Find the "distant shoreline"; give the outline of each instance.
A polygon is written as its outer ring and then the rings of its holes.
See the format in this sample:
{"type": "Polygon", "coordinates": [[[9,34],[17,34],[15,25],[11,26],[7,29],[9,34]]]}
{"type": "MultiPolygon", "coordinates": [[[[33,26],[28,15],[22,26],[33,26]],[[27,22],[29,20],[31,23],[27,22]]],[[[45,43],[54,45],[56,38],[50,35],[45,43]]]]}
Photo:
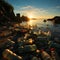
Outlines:
{"type": "Polygon", "coordinates": [[[55,16],[55,17],[51,19],[47,19],[47,21],[51,21],[56,24],[60,24],[60,16],[55,16]]]}

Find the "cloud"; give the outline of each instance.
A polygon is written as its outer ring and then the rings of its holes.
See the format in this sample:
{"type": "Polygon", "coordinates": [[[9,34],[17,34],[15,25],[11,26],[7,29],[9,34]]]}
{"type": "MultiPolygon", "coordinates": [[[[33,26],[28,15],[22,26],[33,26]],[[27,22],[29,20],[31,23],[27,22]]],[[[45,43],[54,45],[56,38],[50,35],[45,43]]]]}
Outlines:
{"type": "Polygon", "coordinates": [[[34,7],[35,6],[23,6],[25,7],[21,7],[17,10],[15,10],[15,13],[19,13],[26,16],[32,15],[37,18],[47,18],[52,17],[50,11],[49,13],[49,9],[46,10],[46,9],[34,7]]]}
{"type": "Polygon", "coordinates": [[[31,9],[34,7],[31,6],[27,6],[20,8],[23,9],[29,9],[27,8],[31,9]]]}
{"type": "Polygon", "coordinates": [[[20,13],[24,15],[28,15],[27,16],[30,14],[31,16],[32,14],[36,17],[41,16],[47,14],[48,14],[48,10],[46,10],[42,8],[38,8],[31,6],[27,6],[20,8],[20,13]]]}
{"type": "Polygon", "coordinates": [[[38,8],[31,6],[24,6],[26,7],[22,7],[21,10],[24,11],[30,11],[41,12],[47,12],[47,10],[45,10],[42,8],[38,8]]]}
{"type": "Polygon", "coordinates": [[[55,8],[60,9],[60,6],[56,6],[55,8]]]}
{"type": "Polygon", "coordinates": [[[56,16],[60,16],[60,6],[58,5],[56,6],[55,6],[47,8],[48,12],[47,16],[51,16],[52,17],[56,16]]]}

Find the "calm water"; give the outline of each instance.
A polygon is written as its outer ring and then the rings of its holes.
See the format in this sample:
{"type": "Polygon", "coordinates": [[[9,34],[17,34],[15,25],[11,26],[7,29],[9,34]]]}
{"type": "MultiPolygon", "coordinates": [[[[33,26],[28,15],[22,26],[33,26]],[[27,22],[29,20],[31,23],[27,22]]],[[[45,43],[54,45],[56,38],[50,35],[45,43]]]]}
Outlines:
{"type": "MultiPolygon", "coordinates": [[[[37,27],[42,29],[43,30],[47,30],[47,28],[51,30],[56,32],[60,32],[60,24],[58,24],[54,25],[51,21],[43,22],[43,20],[31,20],[26,23],[32,26],[35,25],[37,25],[37,27]]],[[[25,22],[21,24],[26,24],[25,22]]]]}
{"type": "Polygon", "coordinates": [[[47,27],[52,30],[55,30],[60,31],[60,24],[58,24],[54,25],[51,21],[43,22],[43,20],[32,20],[28,22],[28,24],[33,25],[37,25],[38,28],[47,28],[47,27]]]}

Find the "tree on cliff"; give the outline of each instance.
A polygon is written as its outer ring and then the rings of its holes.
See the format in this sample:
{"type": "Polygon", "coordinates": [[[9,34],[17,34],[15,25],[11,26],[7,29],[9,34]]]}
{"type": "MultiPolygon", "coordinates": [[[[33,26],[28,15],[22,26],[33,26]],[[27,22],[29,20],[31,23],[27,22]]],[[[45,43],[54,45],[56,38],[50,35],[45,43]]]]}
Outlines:
{"type": "Polygon", "coordinates": [[[28,21],[30,19],[28,17],[24,16],[20,17],[18,13],[18,16],[15,16],[14,11],[14,10],[13,6],[8,3],[4,0],[0,0],[0,25],[6,25],[7,24],[8,26],[8,21],[11,25],[11,22],[16,22],[17,24],[17,22],[21,23],[23,21],[28,21]]]}

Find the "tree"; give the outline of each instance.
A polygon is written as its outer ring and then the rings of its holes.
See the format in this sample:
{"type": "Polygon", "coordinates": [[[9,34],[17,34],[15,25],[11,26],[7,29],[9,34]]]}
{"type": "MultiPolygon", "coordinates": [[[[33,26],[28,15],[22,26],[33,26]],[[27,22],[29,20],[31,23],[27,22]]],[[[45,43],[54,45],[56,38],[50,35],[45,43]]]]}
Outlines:
{"type": "Polygon", "coordinates": [[[28,17],[23,15],[21,18],[22,21],[29,21],[29,18],[28,17]]]}

